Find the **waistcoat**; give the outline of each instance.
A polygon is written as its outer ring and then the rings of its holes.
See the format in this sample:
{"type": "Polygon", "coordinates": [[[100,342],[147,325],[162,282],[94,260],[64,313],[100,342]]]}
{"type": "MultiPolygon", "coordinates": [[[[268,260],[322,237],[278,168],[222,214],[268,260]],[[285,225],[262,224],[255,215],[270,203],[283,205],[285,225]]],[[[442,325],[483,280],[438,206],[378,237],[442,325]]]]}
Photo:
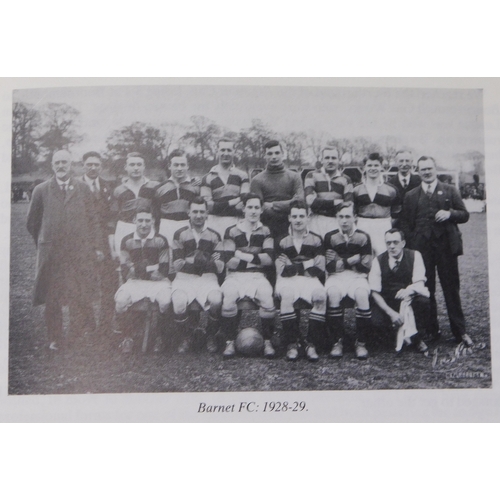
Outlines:
{"type": "Polygon", "coordinates": [[[437,187],[432,196],[428,197],[425,193],[422,192],[419,197],[416,215],[416,225],[415,227],[416,231],[422,234],[428,239],[429,239],[433,236],[438,239],[444,233],[445,229],[444,224],[435,224],[435,215],[440,209],[437,192],[437,187]]]}
{"type": "Polygon", "coordinates": [[[397,292],[401,289],[405,288],[412,283],[414,260],[415,255],[414,250],[404,249],[403,257],[398,268],[395,272],[389,268],[389,256],[387,252],[385,252],[378,257],[381,271],[382,290],[381,294],[384,299],[389,300],[393,300],[397,292]]]}

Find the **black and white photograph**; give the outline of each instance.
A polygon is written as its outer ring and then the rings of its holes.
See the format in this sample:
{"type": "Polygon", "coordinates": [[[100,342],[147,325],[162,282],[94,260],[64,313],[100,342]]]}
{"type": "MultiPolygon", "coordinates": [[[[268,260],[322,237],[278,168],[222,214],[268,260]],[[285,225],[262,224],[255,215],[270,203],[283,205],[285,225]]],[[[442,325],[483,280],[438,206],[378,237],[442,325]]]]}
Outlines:
{"type": "MultiPolygon", "coordinates": [[[[293,391],[293,397],[251,404],[251,397],[235,404],[248,412],[308,412],[307,401],[299,395],[312,391],[376,391],[384,390],[491,389],[492,380],[487,216],[488,203],[485,164],[484,96],[481,88],[366,87],[279,84],[275,85],[225,84],[61,86],[15,89],[12,94],[8,396],[147,393],[240,393],[293,391]]],[[[235,412],[234,404],[216,405],[206,399],[196,404],[197,413],[235,412]]]]}

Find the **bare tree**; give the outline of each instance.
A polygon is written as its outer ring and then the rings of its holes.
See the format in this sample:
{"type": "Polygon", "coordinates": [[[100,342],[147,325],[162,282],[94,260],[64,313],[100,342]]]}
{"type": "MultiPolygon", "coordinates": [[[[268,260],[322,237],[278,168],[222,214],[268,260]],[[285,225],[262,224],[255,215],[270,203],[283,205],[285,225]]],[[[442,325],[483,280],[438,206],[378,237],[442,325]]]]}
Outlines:
{"type": "Polygon", "coordinates": [[[385,136],[382,140],[383,145],[381,153],[384,157],[388,164],[393,164],[395,159],[396,154],[400,148],[400,142],[398,138],[391,136],[385,136]]]}
{"type": "Polygon", "coordinates": [[[40,113],[31,105],[20,102],[15,102],[13,108],[12,139],[12,172],[16,174],[32,171],[36,169],[36,161],[39,150],[37,142],[38,137],[38,129],[40,125],[40,113]]]}
{"type": "Polygon", "coordinates": [[[160,125],[160,131],[164,139],[164,149],[163,154],[166,158],[173,148],[182,148],[184,142],[182,138],[186,132],[186,126],[178,122],[174,122],[170,123],[165,123],[160,125]]]}
{"type": "Polygon", "coordinates": [[[191,124],[188,129],[188,131],[182,137],[183,140],[193,145],[202,164],[203,164],[208,160],[214,160],[216,153],[216,145],[221,129],[215,122],[203,116],[197,116],[199,115],[190,117],[191,124]]]}
{"type": "Polygon", "coordinates": [[[290,132],[290,133],[281,135],[280,139],[285,148],[287,152],[288,161],[290,165],[295,165],[302,168],[304,160],[303,155],[304,151],[307,147],[307,135],[303,132],[290,132]]]}
{"type": "Polygon", "coordinates": [[[116,168],[118,168],[116,160],[118,158],[124,159],[128,153],[137,151],[144,155],[147,165],[152,168],[162,167],[166,157],[165,136],[161,130],[149,124],[141,122],[133,122],[135,123],[117,130],[112,131],[106,140],[107,149],[106,154],[107,159],[112,160],[116,168]]]}
{"type": "Polygon", "coordinates": [[[316,164],[321,163],[322,151],[328,141],[327,134],[321,131],[319,132],[310,130],[307,134],[307,142],[308,148],[314,159],[316,164]]]}
{"type": "Polygon", "coordinates": [[[357,137],[352,140],[353,150],[352,156],[353,160],[353,163],[360,165],[362,164],[364,158],[370,154],[376,152],[381,153],[381,149],[379,145],[371,140],[365,137],[357,137]]]}
{"type": "Polygon", "coordinates": [[[237,147],[237,151],[245,168],[258,167],[264,167],[264,144],[269,140],[276,137],[275,132],[270,129],[261,119],[253,119],[249,128],[241,130],[238,137],[237,147]]]}
{"type": "Polygon", "coordinates": [[[42,131],[39,140],[39,146],[46,159],[50,158],[53,152],[62,149],[68,149],[73,145],[82,141],[83,135],[78,134],[80,112],[74,108],[64,103],[48,103],[41,108],[42,123],[41,127],[42,131]]]}

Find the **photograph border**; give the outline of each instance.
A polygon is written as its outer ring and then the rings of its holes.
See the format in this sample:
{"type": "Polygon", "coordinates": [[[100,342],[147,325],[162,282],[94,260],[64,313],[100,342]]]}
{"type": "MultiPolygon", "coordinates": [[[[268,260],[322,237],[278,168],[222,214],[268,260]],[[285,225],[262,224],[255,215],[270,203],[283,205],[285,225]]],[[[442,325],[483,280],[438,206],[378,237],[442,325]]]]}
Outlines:
{"type": "MultiPolygon", "coordinates": [[[[494,191],[498,178],[499,121],[500,85],[496,79],[284,79],[191,79],[187,82],[181,79],[141,79],[139,84],[150,85],[208,84],[229,85],[301,85],[371,87],[484,88],[484,107],[486,182],[488,205],[487,209],[491,340],[493,389],[370,390],[362,391],[309,391],[278,393],[274,392],[208,393],[173,394],[169,393],[141,394],[114,394],[55,396],[7,396],[8,357],[2,355],[0,360],[2,397],[0,419],[60,421],[84,420],[91,421],[239,421],[243,422],[260,421],[444,421],[490,420],[498,418],[500,408],[496,385],[496,360],[499,355],[494,336],[499,319],[492,305],[498,296],[498,266],[495,262],[495,243],[499,222],[499,195],[494,191]],[[266,415],[248,410],[248,403],[263,404],[267,401],[291,401],[307,401],[307,413],[279,415],[275,413],[266,415]],[[203,402],[211,405],[226,406],[246,404],[243,411],[211,414],[197,411],[203,402]]],[[[11,90],[15,88],[26,88],[82,85],[82,81],[61,79],[10,79],[1,83],[0,119],[1,141],[0,157],[5,165],[10,165],[11,90]]],[[[10,184],[0,187],[5,234],[10,234],[10,208],[7,203],[10,184]]],[[[139,85],[138,79],[83,79],[84,85],[139,85]]],[[[9,293],[7,285],[5,300],[7,313],[0,317],[7,320],[7,325],[3,331],[8,331],[8,313],[9,293]]],[[[2,337],[1,353],[8,353],[8,334],[2,337]]],[[[4,283],[9,283],[9,259],[5,259],[7,267],[4,283]]],[[[3,254],[9,255],[8,243],[3,254]]]]}

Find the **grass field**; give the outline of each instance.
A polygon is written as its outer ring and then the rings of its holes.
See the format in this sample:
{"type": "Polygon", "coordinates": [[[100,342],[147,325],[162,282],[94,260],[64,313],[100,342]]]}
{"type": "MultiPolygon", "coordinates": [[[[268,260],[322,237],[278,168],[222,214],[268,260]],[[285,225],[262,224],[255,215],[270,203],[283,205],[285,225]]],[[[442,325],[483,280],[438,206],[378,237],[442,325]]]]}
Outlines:
{"type": "MultiPolygon", "coordinates": [[[[409,348],[396,355],[386,346],[372,348],[368,361],[358,361],[350,349],[339,362],[322,357],[319,362],[312,364],[303,359],[293,364],[282,359],[271,360],[239,358],[223,361],[221,356],[206,353],[179,355],[173,350],[141,355],[124,356],[117,349],[120,339],[112,336],[75,339],[67,353],[51,354],[47,349],[47,339],[43,317],[43,307],[33,308],[31,302],[35,263],[35,246],[25,228],[27,203],[12,204],[9,366],[9,394],[57,394],[155,392],[333,390],[439,388],[486,388],[491,386],[491,369],[486,226],[486,214],[472,214],[469,222],[461,227],[464,237],[465,254],[460,260],[463,304],[469,333],[477,344],[472,350],[460,350],[452,339],[441,293],[438,294],[439,316],[443,339],[431,347],[429,356],[421,356],[409,348]]],[[[256,324],[256,312],[245,312],[244,322],[249,325],[256,324]]],[[[346,316],[348,332],[352,330],[354,321],[352,309],[346,316]]]]}

